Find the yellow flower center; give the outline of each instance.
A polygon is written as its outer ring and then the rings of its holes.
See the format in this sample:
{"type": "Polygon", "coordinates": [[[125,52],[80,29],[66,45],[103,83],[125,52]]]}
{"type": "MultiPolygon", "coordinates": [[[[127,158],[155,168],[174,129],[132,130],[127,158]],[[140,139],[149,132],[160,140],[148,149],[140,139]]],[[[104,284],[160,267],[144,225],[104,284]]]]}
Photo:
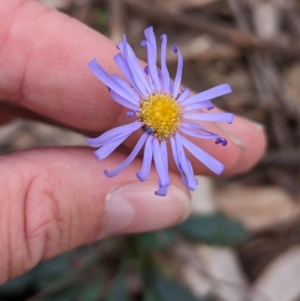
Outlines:
{"type": "Polygon", "coordinates": [[[140,121],[144,123],[143,129],[150,134],[152,134],[159,139],[162,140],[167,138],[174,134],[178,129],[180,125],[180,121],[182,113],[180,107],[178,103],[175,99],[168,95],[160,94],[154,94],[149,96],[145,99],[140,102],[140,109],[138,115],[140,121]]]}

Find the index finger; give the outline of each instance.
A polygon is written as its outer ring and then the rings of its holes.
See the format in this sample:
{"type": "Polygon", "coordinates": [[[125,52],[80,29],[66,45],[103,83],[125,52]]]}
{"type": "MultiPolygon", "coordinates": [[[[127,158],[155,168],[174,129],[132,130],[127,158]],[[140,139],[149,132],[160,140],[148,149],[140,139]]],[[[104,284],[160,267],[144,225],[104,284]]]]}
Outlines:
{"type": "Polygon", "coordinates": [[[104,67],[114,73],[119,74],[112,57],[118,52],[114,44],[105,37],[81,23],[65,15],[40,4],[35,1],[25,0],[16,1],[1,1],[0,8],[0,98],[17,102],[25,107],[43,115],[63,122],[70,126],[98,132],[110,128],[116,121],[109,118],[107,112],[119,112],[121,107],[112,101],[108,101],[109,95],[104,85],[99,85],[98,81],[90,72],[87,67],[88,62],[96,56],[102,62],[104,67]]]}

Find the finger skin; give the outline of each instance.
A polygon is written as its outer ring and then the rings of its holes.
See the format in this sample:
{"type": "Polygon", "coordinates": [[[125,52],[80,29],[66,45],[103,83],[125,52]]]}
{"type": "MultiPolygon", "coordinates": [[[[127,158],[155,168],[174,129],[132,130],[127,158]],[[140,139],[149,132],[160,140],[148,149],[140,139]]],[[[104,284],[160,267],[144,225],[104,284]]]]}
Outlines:
{"type": "MultiPolygon", "coordinates": [[[[71,166],[76,168],[77,157],[74,153],[73,162],[66,160],[62,163],[57,155],[32,151],[1,157],[0,164],[1,168],[0,183],[0,215],[1,219],[0,244],[0,283],[4,282],[9,278],[14,277],[25,272],[30,269],[42,259],[50,257],[76,246],[74,242],[75,237],[83,243],[91,241],[99,234],[105,222],[104,218],[101,191],[97,193],[84,197],[83,192],[76,188],[70,179],[71,166]],[[81,205],[85,207],[80,216],[77,216],[81,205]],[[47,157],[52,155],[51,161],[47,163],[47,157]],[[57,163],[59,168],[54,168],[57,163]],[[68,203],[72,200],[72,206],[68,203]],[[52,161],[56,159],[56,163],[52,161]]],[[[82,177],[82,184],[89,188],[92,178],[90,174],[82,177]]],[[[61,159],[66,159],[66,155],[62,155],[61,159]]]]}
{"type": "Polygon", "coordinates": [[[4,113],[5,112],[0,112],[0,125],[7,123],[13,120],[14,118],[15,120],[15,116],[7,113],[6,112],[4,113]]]}
{"type": "Polygon", "coordinates": [[[114,44],[105,37],[74,19],[40,4],[35,1],[14,0],[14,1],[0,1],[0,98],[19,102],[26,107],[47,116],[62,120],[68,125],[85,128],[89,130],[100,131],[106,130],[116,124],[116,118],[112,119],[107,113],[113,111],[114,115],[118,113],[121,107],[112,101],[106,102],[109,98],[107,90],[88,70],[87,65],[96,56],[102,62],[104,67],[114,73],[120,73],[113,62],[113,56],[118,52],[114,44]]]}
{"type": "MultiPolygon", "coordinates": [[[[177,190],[185,191],[184,198],[189,199],[188,193],[183,186],[177,174],[171,173],[171,178],[177,189],[175,195],[171,190],[167,197],[159,197],[154,195],[154,188],[149,190],[147,182],[138,184],[135,174],[141,167],[141,160],[137,160],[127,168],[129,174],[122,174],[111,179],[104,176],[103,172],[104,167],[111,170],[127,157],[121,154],[115,154],[110,158],[99,163],[95,160],[90,150],[83,148],[54,148],[50,149],[31,150],[0,157],[0,283],[25,272],[33,267],[41,260],[49,258],[80,245],[88,243],[100,237],[118,233],[127,233],[154,230],[176,224],[187,216],[189,203],[177,197],[177,190]],[[124,192],[125,186],[130,187],[130,191],[125,192],[135,213],[131,220],[120,228],[120,221],[112,219],[110,213],[111,199],[117,206],[121,205],[119,198],[113,200],[111,195],[124,192]],[[110,228],[110,232],[104,232],[112,222],[119,227],[110,228]]],[[[152,170],[148,181],[157,187],[157,181],[156,172],[152,170]]]]}
{"type": "MultiPolygon", "coordinates": [[[[125,117],[124,110],[110,99],[106,87],[91,74],[86,65],[95,57],[109,73],[121,74],[113,60],[113,56],[118,52],[115,46],[105,37],[77,21],[65,15],[50,9],[34,1],[27,0],[16,0],[14,1],[0,1],[0,98],[11,99],[36,112],[62,122],[74,128],[81,128],[88,131],[102,132],[118,125],[131,122],[129,118],[125,117]]],[[[264,152],[266,141],[264,133],[242,119],[235,119],[229,130],[233,135],[228,135],[228,131],[223,131],[221,127],[212,123],[202,123],[208,129],[227,138],[229,143],[226,147],[216,146],[213,141],[190,139],[225,165],[225,175],[230,175],[247,170],[257,162],[264,152]],[[231,136],[237,136],[232,141],[231,136]]],[[[190,156],[196,173],[213,174],[194,158],[190,156]]],[[[125,143],[129,149],[135,144],[141,132],[137,132],[125,143]]],[[[176,169],[172,161],[171,168],[176,169]]],[[[225,123],[224,128],[229,128],[225,123]]]]}

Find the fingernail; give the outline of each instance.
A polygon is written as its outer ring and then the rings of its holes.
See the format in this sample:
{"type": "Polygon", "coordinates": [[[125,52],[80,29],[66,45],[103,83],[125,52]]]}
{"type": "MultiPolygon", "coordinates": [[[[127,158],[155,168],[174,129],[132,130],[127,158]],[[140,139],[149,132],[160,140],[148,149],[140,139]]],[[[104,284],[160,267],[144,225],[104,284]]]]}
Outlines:
{"type": "Polygon", "coordinates": [[[230,126],[232,125],[228,124],[224,124],[220,125],[221,124],[216,123],[216,127],[217,125],[225,134],[226,138],[227,138],[233,143],[239,147],[244,150],[245,148],[245,146],[243,142],[231,131],[230,126]]]}
{"type": "Polygon", "coordinates": [[[250,123],[258,130],[260,131],[264,131],[265,130],[265,126],[264,125],[249,119],[247,119],[249,122],[250,123]]]}
{"type": "Polygon", "coordinates": [[[238,116],[235,116],[233,120],[233,128],[231,124],[220,124],[216,123],[216,127],[217,125],[225,134],[230,141],[239,147],[244,151],[246,147],[244,143],[235,133],[237,129],[237,123],[241,128],[241,126],[250,125],[257,130],[261,131],[263,132],[265,128],[262,124],[258,123],[247,118],[242,117],[238,116]]]}
{"type": "Polygon", "coordinates": [[[153,193],[157,190],[157,184],[150,182],[138,182],[134,183],[131,183],[113,190],[106,198],[106,202],[107,224],[105,229],[101,236],[103,237],[115,234],[141,232],[160,229],[174,225],[182,221],[188,216],[190,209],[190,200],[189,195],[173,185],[170,186],[167,196],[163,197],[157,196],[153,193]]]}

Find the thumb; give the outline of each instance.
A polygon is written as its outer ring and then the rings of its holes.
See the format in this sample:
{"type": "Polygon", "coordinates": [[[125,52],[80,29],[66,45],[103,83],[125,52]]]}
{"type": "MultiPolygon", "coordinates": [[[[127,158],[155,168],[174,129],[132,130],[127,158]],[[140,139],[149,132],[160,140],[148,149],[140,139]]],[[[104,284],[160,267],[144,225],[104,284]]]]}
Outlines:
{"type": "Polygon", "coordinates": [[[109,235],[147,231],[163,228],[176,224],[186,218],[189,212],[189,195],[177,175],[170,173],[173,185],[170,189],[166,197],[155,196],[154,192],[157,188],[157,177],[154,169],[147,182],[141,183],[133,176],[142,164],[139,159],[132,163],[122,175],[109,179],[102,174],[102,165],[111,169],[124,159],[124,155],[116,153],[110,156],[108,160],[97,162],[89,150],[82,148],[54,148],[41,150],[32,150],[0,157],[0,167],[0,283],[25,272],[33,267],[41,260],[51,257],[75,247],[109,235]]]}

